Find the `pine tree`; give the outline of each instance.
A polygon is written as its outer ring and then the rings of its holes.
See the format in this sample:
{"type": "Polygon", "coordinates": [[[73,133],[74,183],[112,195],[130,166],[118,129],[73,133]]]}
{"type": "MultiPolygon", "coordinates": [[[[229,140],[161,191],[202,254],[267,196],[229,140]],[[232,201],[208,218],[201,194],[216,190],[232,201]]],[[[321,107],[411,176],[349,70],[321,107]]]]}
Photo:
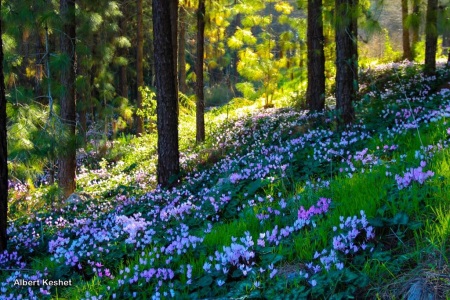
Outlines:
{"type": "Polygon", "coordinates": [[[410,27],[412,31],[412,38],[411,42],[412,46],[412,59],[414,60],[416,57],[416,47],[419,41],[419,33],[421,20],[420,5],[420,0],[413,0],[412,6],[412,14],[410,17],[410,27]]]}
{"type": "Polygon", "coordinates": [[[154,55],[156,79],[157,103],[158,152],[157,179],[159,184],[165,188],[174,184],[179,173],[178,125],[178,115],[177,106],[178,98],[176,84],[176,80],[174,74],[174,61],[172,41],[172,34],[173,30],[170,18],[170,3],[165,0],[153,0],[152,4],[153,12],[154,55]]]}
{"type": "Polygon", "coordinates": [[[403,59],[413,60],[412,59],[412,53],[410,41],[410,36],[409,27],[407,23],[408,13],[408,0],[401,0],[402,14],[402,35],[403,55],[403,59]]]}
{"type": "Polygon", "coordinates": [[[179,25],[178,34],[179,32],[178,41],[178,77],[179,91],[184,94],[187,94],[188,88],[186,81],[186,42],[187,12],[185,7],[181,5],[179,11],[179,25]]]}
{"type": "MultiPolygon", "coordinates": [[[[0,253],[7,249],[7,223],[8,201],[8,177],[7,154],[7,123],[6,104],[5,89],[3,69],[3,50],[1,33],[2,33],[2,21],[0,18],[0,253]]],[[[0,12],[1,10],[1,2],[0,4],[0,12]]]]}
{"type": "Polygon", "coordinates": [[[66,151],[59,158],[59,168],[58,179],[60,187],[63,189],[64,197],[67,197],[74,192],[76,185],[75,181],[76,163],[76,148],[74,144],[75,138],[76,116],[75,83],[75,0],[60,0],[60,12],[63,23],[63,29],[60,36],[60,49],[62,54],[66,56],[66,64],[61,72],[60,78],[62,87],[60,102],[61,109],[60,114],[62,123],[67,127],[70,137],[70,145],[66,145],[66,151]]]}
{"type": "Polygon", "coordinates": [[[426,23],[426,30],[425,53],[425,71],[429,74],[433,74],[436,69],[436,64],[437,42],[438,36],[437,25],[438,0],[428,0],[427,6],[426,23]]]}
{"type": "MultiPolygon", "coordinates": [[[[128,81],[127,68],[127,64],[124,63],[119,66],[119,95],[125,98],[128,98],[128,81]]],[[[127,4],[123,1],[121,8],[123,15],[120,19],[119,23],[120,33],[122,37],[125,37],[127,33],[127,25],[128,13],[127,4]]],[[[128,47],[121,47],[119,50],[119,54],[125,59],[128,54],[128,47]]]]}
{"type": "Polygon", "coordinates": [[[322,12],[322,0],[308,0],[307,33],[308,61],[308,79],[307,94],[306,94],[308,106],[311,111],[319,111],[324,109],[325,105],[325,67],[324,42],[322,12]]]}
{"type": "Polygon", "coordinates": [[[340,116],[339,122],[341,126],[352,122],[355,117],[354,109],[352,104],[356,97],[357,85],[357,70],[358,66],[357,55],[357,15],[356,11],[357,7],[357,0],[335,0],[336,12],[335,19],[336,25],[335,29],[336,51],[336,108],[340,116]]]}
{"type": "Polygon", "coordinates": [[[203,70],[204,60],[205,18],[205,0],[199,0],[197,12],[197,49],[196,72],[196,137],[196,141],[199,143],[205,141],[205,123],[204,112],[205,108],[204,89],[204,85],[203,70]]]}
{"type": "MultiPolygon", "coordinates": [[[[142,91],[139,90],[144,86],[143,72],[143,30],[144,32],[143,23],[143,9],[142,5],[143,0],[138,0],[137,3],[137,54],[136,61],[137,83],[137,110],[142,109],[142,91]]],[[[143,134],[143,121],[142,116],[136,115],[136,121],[137,125],[136,134],[139,135],[143,134]]]]}
{"type": "Polygon", "coordinates": [[[173,67],[173,74],[175,81],[176,85],[177,105],[177,111],[178,109],[178,89],[179,91],[178,84],[178,66],[177,68],[178,62],[178,13],[179,5],[178,0],[168,0],[170,3],[170,16],[171,28],[172,48],[172,52],[174,64],[173,67]]]}

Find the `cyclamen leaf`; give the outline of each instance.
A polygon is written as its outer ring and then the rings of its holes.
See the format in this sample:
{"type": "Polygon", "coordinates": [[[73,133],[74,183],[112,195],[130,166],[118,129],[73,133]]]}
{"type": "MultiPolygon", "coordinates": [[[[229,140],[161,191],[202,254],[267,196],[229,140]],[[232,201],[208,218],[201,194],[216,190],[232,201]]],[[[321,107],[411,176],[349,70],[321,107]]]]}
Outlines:
{"type": "Polygon", "coordinates": [[[213,281],[213,279],[210,275],[206,275],[206,276],[201,277],[199,281],[198,280],[197,284],[202,287],[206,287],[211,285],[213,281]]]}

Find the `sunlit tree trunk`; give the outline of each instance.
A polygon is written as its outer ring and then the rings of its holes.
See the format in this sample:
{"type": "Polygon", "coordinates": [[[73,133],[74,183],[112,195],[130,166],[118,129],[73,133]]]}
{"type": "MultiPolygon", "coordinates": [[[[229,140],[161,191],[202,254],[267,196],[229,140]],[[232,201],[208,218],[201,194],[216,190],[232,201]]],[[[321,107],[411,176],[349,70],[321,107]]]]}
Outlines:
{"type": "Polygon", "coordinates": [[[307,36],[308,58],[308,79],[307,94],[306,94],[308,106],[311,111],[319,111],[324,109],[325,105],[325,68],[324,45],[323,25],[322,16],[322,0],[308,0],[307,36]]]}
{"type": "Polygon", "coordinates": [[[177,106],[178,98],[176,84],[176,76],[174,76],[174,60],[172,44],[172,24],[170,20],[170,3],[165,0],[152,0],[153,14],[154,56],[156,80],[157,103],[158,152],[157,177],[158,182],[161,186],[166,187],[173,185],[176,181],[179,171],[178,129],[178,117],[177,106]]]}
{"type": "Polygon", "coordinates": [[[402,16],[402,33],[403,53],[403,59],[404,59],[412,60],[412,54],[410,40],[410,35],[409,28],[406,23],[408,15],[408,0],[401,0],[402,16]]]}
{"type": "Polygon", "coordinates": [[[427,8],[426,23],[426,32],[425,55],[425,71],[430,74],[434,73],[436,69],[436,63],[437,41],[438,37],[437,30],[437,18],[438,0],[428,0],[427,8]]]}
{"type": "Polygon", "coordinates": [[[336,45],[336,101],[337,103],[336,108],[339,113],[339,122],[341,126],[352,122],[355,117],[355,112],[352,104],[356,97],[357,81],[357,20],[355,12],[353,10],[357,4],[357,0],[335,0],[336,14],[336,31],[335,35],[336,45]]]}
{"type": "MultiPolygon", "coordinates": [[[[239,58],[238,54],[238,50],[230,49],[231,53],[231,63],[230,78],[229,85],[232,90],[234,94],[234,88],[235,84],[238,82],[239,78],[239,73],[237,67],[239,58]]],[[[241,26],[241,15],[239,12],[235,17],[233,21],[231,23],[231,28],[229,31],[229,35],[231,36],[235,34],[240,26],[241,26]]]]}
{"type": "Polygon", "coordinates": [[[68,61],[67,65],[61,70],[61,79],[62,90],[60,98],[60,114],[62,123],[67,127],[70,137],[70,145],[66,145],[64,153],[59,158],[59,168],[58,177],[59,185],[63,191],[64,197],[67,197],[74,192],[76,185],[75,181],[76,163],[75,126],[76,128],[76,110],[75,89],[74,85],[75,81],[75,8],[75,0],[60,0],[60,14],[63,21],[63,29],[60,35],[60,50],[63,55],[67,55],[68,61]]]}
{"type": "Polygon", "coordinates": [[[415,49],[419,40],[420,19],[420,0],[413,0],[413,8],[412,6],[413,13],[412,11],[413,22],[411,23],[412,37],[411,46],[412,44],[412,59],[414,60],[416,57],[415,49]]]}
{"type": "Polygon", "coordinates": [[[205,139],[205,125],[204,112],[205,108],[204,91],[203,69],[204,61],[204,44],[205,22],[205,4],[204,0],[199,0],[198,8],[197,13],[197,50],[196,73],[196,138],[196,142],[203,142],[205,139]]]}
{"type": "MultiPolygon", "coordinates": [[[[8,178],[7,155],[7,121],[6,106],[5,89],[3,69],[3,64],[0,62],[0,252],[3,252],[7,247],[7,222],[8,200],[8,178]]],[[[0,61],[3,62],[3,51],[1,34],[2,32],[2,20],[0,20],[0,61]]],[[[0,11],[1,9],[1,2],[0,4],[0,11]]]]}
{"type": "Polygon", "coordinates": [[[179,39],[178,46],[179,44],[178,55],[178,73],[179,91],[186,95],[188,89],[186,81],[186,25],[186,21],[187,13],[185,7],[180,7],[179,12],[179,39]]]}
{"type": "MultiPolygon", "coordinates": [[[[143,73],[143,35],[144,37],[143,30],[143,13],[142,0],[138,0],[137,3],[137,55],[136,59],[137,85],[137,97],[136,104],[138,109],[142,109],[142,94],[139,89],[144,86],[143,73]]],[[[143,120],[141,116],[136,115],[136,135],[143,135],[143,120]]]]}

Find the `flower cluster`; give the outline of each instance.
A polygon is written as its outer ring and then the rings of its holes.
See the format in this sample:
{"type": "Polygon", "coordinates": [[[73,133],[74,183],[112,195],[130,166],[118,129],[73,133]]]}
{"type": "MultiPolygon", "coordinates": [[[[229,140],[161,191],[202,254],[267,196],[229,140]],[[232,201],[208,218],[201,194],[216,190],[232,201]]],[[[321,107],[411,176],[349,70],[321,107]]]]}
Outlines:
{"type": "Polygon", "coordinates": [[[316,205],[318,206],[312,206],[306,211],[303,206],[301,206],[298,212],[298,219],[306,220],[311,218],[312,216],[325,213],[328,211],[331,201],[330,199],[324,198],[320,198],[316,205]]]}
{"type": "MultiPolygon", "coordinates": [[[[315,260],[306,264],[307,270],[306,272],[300,270],[300,276],[306,279],[315,274],[325,271],[327,272],[333,269],[340,270],[344,268],[346,260],[349,259],[356,254],[363,251],[373,251],[373,247],[368,243],[375,238],[374,230],[373,227],[368,224],[364,211],[360,211],[361,217],[359,218],[356,216],[344,218],[342,215],[340,218],[340,222],[339,227],[334,227],[333,230],[336,234],[333,238],[333,245],[331,249],[324,249],[320,252],[315,252],[313,259],[315,260]]],[[[310,284],[314,286],[316,282],[311,279],[310,284]]]]}
{"type": "Polygon", "coordinates": [[[15,251],[10,253],[6,250],[2,253],[0,253],[0,269],[4,270],[8,270],[21,269],[25,268],[26,264],[26,263],[22,261],[22,257],[15,251]]]}
{"type": "Polygon", "coordinates": [[[434,172],[430,170],[424,172],[423,169],[426,165],[426,161],[421,161],[420,166],[416,168],[411,168],[402,176],[401,176],[397,174],[395,177],[399,190],[406,188],[411,185],[414,181],[418,182],[419,184],[423,184],[427,178],[434,176],[434,172]]]}

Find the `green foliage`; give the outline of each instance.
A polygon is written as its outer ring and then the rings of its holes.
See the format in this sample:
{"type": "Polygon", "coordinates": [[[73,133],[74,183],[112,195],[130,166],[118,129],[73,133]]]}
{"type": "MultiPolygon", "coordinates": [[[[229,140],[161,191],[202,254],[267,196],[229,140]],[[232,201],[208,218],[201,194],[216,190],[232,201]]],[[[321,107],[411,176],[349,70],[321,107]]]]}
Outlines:
{"type": "Polygon", "coordinates": [[[384,49],[383,58],[382,62],[385,62],[400,61],[401,57],[401,51],[395,51],[392,47],[391,41],[389,35],[389,33],[385,28],[384,33],[385,40],[384,43],[384,49]]]}
{"type": "Polygon", "coordinates": [[[213,106],[215,107],[220,106],[225,104],[231,100],[233,95],[228,86],[227,86],[223,84],[219,84],[205,89],[205,105],[208,107],[213,106]]]}

